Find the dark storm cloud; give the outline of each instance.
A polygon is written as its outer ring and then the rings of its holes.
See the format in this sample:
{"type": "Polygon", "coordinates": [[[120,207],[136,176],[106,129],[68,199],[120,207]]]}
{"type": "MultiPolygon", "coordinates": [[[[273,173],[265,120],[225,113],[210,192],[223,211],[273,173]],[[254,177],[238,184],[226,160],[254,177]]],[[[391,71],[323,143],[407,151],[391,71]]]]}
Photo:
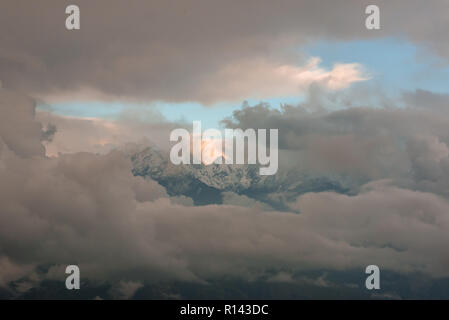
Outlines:
{"type": "Polygon", "coordinates": [[[226,89],[241,78],[248,83],[247,75],[253,73],[263,83],[269,75],[257,69],[269,66],[298,65],[299,58],[288,53],[292,47],[299,47],[314,39],[345,40],[386,36],[401,36],[424,45],[445,57],[449,57],[447,34],[449,4],[445,1],[380,1],[382,29],[373,33],[364,28],[365,6],[371,2],[351,0],[347,1],[157,1],[130,0],[94,1],[39,1],[7,0],[1,2],[0,37],[0,75],[5,87],[19,89],[45,98],[79,94],[84,97],[133,99],[142,100],[199,101],[208,103],[231,97],[218,89],[226,89]],[[75,3],[81,8],[81,30],[67,31],[65,27],[65,6],[75,3]],[[229,70],[229,66],[240,66],[239,71],[229,70]],[[262,61],[254,67],[253,62],[262,61]]]}

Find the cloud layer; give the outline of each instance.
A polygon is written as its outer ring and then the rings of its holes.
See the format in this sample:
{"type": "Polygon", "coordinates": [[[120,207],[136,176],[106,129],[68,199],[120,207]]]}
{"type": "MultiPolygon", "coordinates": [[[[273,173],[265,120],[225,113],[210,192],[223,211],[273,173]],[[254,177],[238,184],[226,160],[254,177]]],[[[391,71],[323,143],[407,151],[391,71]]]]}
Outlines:
{"type": "MultiPolygon", "coordinates": [[[[0,20],[0,36],[2,43],[0,53],[0,74],[4,87],[21,90],[48,100],[71,97],[84,98],[183,101],[199,101],[207,104],[221,100],[238,99],[243,95],[262,94],[261,98],[280,90],[284,93],[296,90],[297,82],[302,85],[316,79],[316,70],[302,72],[308,58],[299,53],[302,46],[316,40],[351,40],[390,36],[402,38],[421,44],[445,59],[449,57],[447,30],[448,1],[433,0],[431,6],[419,1],[381,1],[381,30],[374,32],[366,31],[364,10],[369,1],[296,1],[284,0],[279,3],[270,1],[213,2],[198,0],[190,0],[181,2],[132,0],[125,3],[119,0],[105,1],[77,1],[81,11],[81,30],[69,31],[64,28],[66,6],[73,2],[44,0],[38,3],[21,0],[5,0],[1,6],[2,12],[9,12],[0,20]],[[432,17],[432,24],[427,24],[428,17],[432,17]],[[276,88],[269,89],[274,82],[276,88]]],[[[326,71],[332,79],[327,83],[332,87],[342,87],[352,78],[361,78],[352,65],[342,65],[326,71]]],[[[327,77],[322,73],[318,78],[327,77]]]]}
{"type": "MultiPolygon", "coordinates": [[[[381,1],[381,31],[367,31],[364,22],[366,1],[200,1],[150,1],[144,0],[76,1],[81,10],[81,31],[65,30],[65,7],[73,2],[6,0],[1,2],[0,42],[0,288],[16,295],[36,287],[45,279],[63,279],[65,265],[79,264],[84,278],[94,281],[116,281],[109,295],[121,298],[131,298],[145,283],[173,279],[204,284],[214,278],[234,276],[248,280],[291,281],[296,271],[324,270],[333,271],[362,270],[371,263],[403,275],[420,273],[433,278],[449,277],[449,112],[449,96],[421,90],[405,93],[394,104],[376,91],[377,105],[358,105],[358,99],[366,93],[363,87],[341,92],[355,83],[369,79],[371,75],[356,61],[324,66],[318,58],[306,56],[301,49],[317,40],[342,41],[388,37],[405,39],[439,56],[443,65],[449,60],[448,22],[449,2],[436,0],[430,5],[421,1],[381,1]],[[263,197],[277,202],[282,213],[255,195],[220,190],[221,204],[197,206],[186,194],[176,197],[155,180],[133,175],[130,155],[150,144],[167,151],[170,131],[184,124],[171,123],[155,112],[130,110],[113,120],[69,118],[35,110],[35,98],[45,101],[74,99],[193,102],[211,105],[218,102],[291,96],[302,92],[307,98],[302,104],[274,109],[263,103],[238,109],[222,124],[234,128],[279,128],[279,176],[322,178],[329,177],[343,188],[315,188],[313,192],[290,190],[274,178],[260,183],[269,189],[263,197]]],[[[327,286],[324,275],[313,283],[327,286]]]]}
{"type": "MultiPolygon", "coordinates": [[[[402,156],[383,152],[383,148],[374,148],[372,157],[354,159],[354,164],[344,169],[354,176],[360,173],[356,167],[367,160],[376,170],[369,174],[372,182],[362,186],[356,195],[351,196],[329,192],[303,194],[291,205],[298,213],[266,211],[264,207],[228,195],[227,201],[234,205],[185,206],[171,199],[160,185],[153,181],[132,175],[130,159],[118,150],[102,155],[87,153],[63,154],[55,158],[47,158],[42,152],[41,129],[29,135],[30,130],[41,126],[33,117],[34,106],[31,99],[3,90],[0,99],[22,108],[23,112],[15,112],[8,121],[26,125],[12,128],[5,127],[1,133],[0,156],[0,198],[1,205],[0,226],[0,260],[6,267],[1,269],[2,284],[24,275],[32,274],[33,267],[44,264],[59,266],[75,263],[80,265],[85,276],[92,279],[120,279],[134,283],[128,289],[135,290],[140,282],[158,279],[178,279],[201,282],[211,277],[223,275],[235,275],[250,279],[264,274],[268,269],[285,270],[309,270],[318,269],[343,270],[358,268],[374,263],[386,269],[401,272],[422,272],[435,277],[448,276],[448,254],[449,202],[445,197],[431,192],[435,183],[443,183],[448,180],[433,174],[434,165],[444,170],[448,156],[447,147],[442,138],[424,138],[416,140],[413,136],[420,129],[385,125],[394,119],[390,110],[351,110],[323,115],[309,131],[288,131],[288,125],[283,126],[288,137],[293,132],[302,138],[326,142],[329,138],[356,134],[362,142],[343,140],[354,154],[363,153],[366,145],[362,139],[377,139],[381,141],[394,141],[409,137],[414,144],[405,140],[403,153],[408,154],[413,169],[407,185],[402,185],[401,177],[381,180],[385,162],[402,156]],[[388,133],[388,140],[375,134],[378,130],[388,133]],[[337,134],[334,121],[346,130],[337,134]],[[384,156],[384,161],[371,159],[380,155],[384,156]],[[17,140],[8,140],[15,133],[17,140]],[[418,186],[422,191],[412,190],[418,186]]],[[[284,148],[305,148],[314,155],[323,148],[314,144],[290,143],[286,138],[284,148]]],[[[401,123],[415,118],[415,110],[402,110],[394,114],[401,123]]],[[[446,129],[434,125],[443,120],[439,116],[431,129],[424,121],[420,122],[424,129],[436,133],[446,129]]],[[[326,164],[330,170],[340,170],[341,166],[328,155],[326,164]]],[[[292,116],[276,113],[278,122],[291,120],[292,116]]],[[[273,115],[265,112],[265,117],[257,118],[258,123],[272,120],[273,115]]],[[[259,108],[248,108],[243,112],[258,115],[259,108]]],[[[47,277],[54,277],[55,271],[50,271],[47,277]]],[[[236,114],[241,124],[244,117],[236,114]]]]}

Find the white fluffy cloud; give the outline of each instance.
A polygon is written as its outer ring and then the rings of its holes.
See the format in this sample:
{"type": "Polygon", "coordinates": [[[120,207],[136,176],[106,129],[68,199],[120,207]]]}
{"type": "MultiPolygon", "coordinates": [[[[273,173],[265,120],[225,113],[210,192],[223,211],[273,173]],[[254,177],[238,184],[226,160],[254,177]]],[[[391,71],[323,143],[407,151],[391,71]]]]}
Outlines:
{"type": "Polygon", "coordinates": [[[336,64],[329,70],[319,66],[321,60],[317,57],[309,59],[304,65],[300,66],[259,59],[253,59],[245,61],[234,61],[217,72],[208,76],[191,92],[195,95],[202,95],[205,102],[224,101],[239,101],[247,99],[266,99],[274,97],[297,96],[306,92],[310,85],[315,84],[329,90],[337,90],[347,88],[353,83],[370,79],[359,63],[336,64]]]}

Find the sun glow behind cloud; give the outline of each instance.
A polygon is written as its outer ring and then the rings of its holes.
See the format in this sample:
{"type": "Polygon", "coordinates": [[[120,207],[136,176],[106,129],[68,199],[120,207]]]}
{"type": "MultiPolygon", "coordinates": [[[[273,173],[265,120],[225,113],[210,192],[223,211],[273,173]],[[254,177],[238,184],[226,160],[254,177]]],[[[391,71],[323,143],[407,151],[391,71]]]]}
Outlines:
{"type": "Polygon", "coordinates": [[[223,144],[221,139],[215,139],[210,138],[206,139],[203,139],[201,145],[202,163],[206,165],[210,165],[211,164],[218,159],[223,158],[221,159],[226,159],[226,155],[223,151],[223,144]]]}

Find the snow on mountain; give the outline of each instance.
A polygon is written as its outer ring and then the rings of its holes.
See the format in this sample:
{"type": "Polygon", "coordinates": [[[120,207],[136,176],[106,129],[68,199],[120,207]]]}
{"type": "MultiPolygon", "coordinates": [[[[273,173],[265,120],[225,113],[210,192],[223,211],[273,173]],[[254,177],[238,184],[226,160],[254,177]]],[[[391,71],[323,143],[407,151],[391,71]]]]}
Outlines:
{"type": "Polygon", "coordinates": [[[170,162],[167,155],[155,148],[148,147],[142,151],[133,154],[131,158],[133,165],[133,174],[139,176],[150,177],[165,187],[170,195],[184,195],[192,198],[196,205],[216,203],[222,203],[222,192],[229,191],[264,202],[280,210],[288,209],[285,203],[294,200],[298,195],[308,192],[315,192],[331,190],[344,193],[348,191],[337,180],[326,177],[311,177],[297,171],[279,172],[272,176],[260,176],[258,165],[195,164],[189,165],[175,165],[170,162]]]}

